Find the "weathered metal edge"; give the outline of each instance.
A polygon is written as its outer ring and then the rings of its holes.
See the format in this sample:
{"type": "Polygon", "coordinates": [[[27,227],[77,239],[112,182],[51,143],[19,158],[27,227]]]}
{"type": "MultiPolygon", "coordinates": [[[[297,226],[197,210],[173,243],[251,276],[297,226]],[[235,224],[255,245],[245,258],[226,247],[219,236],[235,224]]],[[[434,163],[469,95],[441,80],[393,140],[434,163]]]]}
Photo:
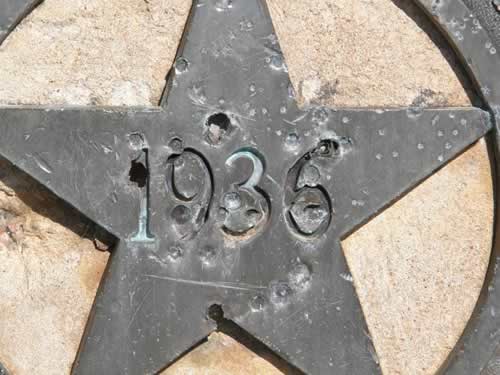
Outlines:
{"type": "Polygon", "coordinates": [[[4,41],[8,36],[14,29],[30,12],[40,4],[44,0],[5,0],[0,3],[0,44],[4,42],[4,41]]]}
{"type": "MultiPolygon", "coordinates": [[[[493,153],[491,163],[494,180],[495,212],[495,226],[492,252],[488,272],[481,295],[478,301],[474,312],[462,336],[438,373],[452,375],[471,375],[484,373],[492,361],[496,362],[495,355],[500,344],[500,337],[497,333],[500,328],[500,318],[497,312],[500,307],[500,279],[498,267],[500,266],[500,224],[498,220],[500,209],[498,194],[500,162],[500,140],[499,136],[500,108],[500,58],[489,32],[486,28],[484,19],[477,18],[462,0],[415,0],[435,23],[451,44],[476,86],[478,92],[492,116],[496,131],[490,139],[490,149],[493,153]]],[[[490,2],[491,12],[496,12],[494,4],[490,2]]]]}

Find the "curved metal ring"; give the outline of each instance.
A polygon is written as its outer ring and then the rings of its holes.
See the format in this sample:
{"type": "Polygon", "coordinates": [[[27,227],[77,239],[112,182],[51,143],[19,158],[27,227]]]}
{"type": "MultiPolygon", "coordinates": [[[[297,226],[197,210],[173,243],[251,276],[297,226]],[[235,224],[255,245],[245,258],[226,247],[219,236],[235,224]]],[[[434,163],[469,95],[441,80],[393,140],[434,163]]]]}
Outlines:
{"type": "MultiPolygon", "coordinates": [[[[491,33],[495,31],[487,28],[498,15],[493,1],[468,0],[469,5],[483,10],[476,15],[462,0],[417,0],[417,2],[433,20],[448,39],[462,61],[490,112],[495,124],[495,133],[491,140],[494,154],[492,164],[497,186],[500,157],[499,127],[500,119],[500,52],[495,51],[499,46],[494,44],[491,33]]],[[[500,213],[497,191],[495,194],[496,213],[495,232],[489,270],[483,290],[472,318],[458,343],[439,372],[452,375],[490,374],[498,364],[500,360],[500,314],[500,279],[499,275],[500,257],[499,249],[500,241],[500,226],[497,218],[500,213]]]]}

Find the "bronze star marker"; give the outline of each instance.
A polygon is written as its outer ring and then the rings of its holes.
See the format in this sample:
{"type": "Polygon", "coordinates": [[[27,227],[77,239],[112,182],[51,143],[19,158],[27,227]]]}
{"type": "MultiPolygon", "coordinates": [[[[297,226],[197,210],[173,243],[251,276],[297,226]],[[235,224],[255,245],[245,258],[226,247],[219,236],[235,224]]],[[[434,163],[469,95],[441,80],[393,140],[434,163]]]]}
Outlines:
{"type": "Polygon", "coordinates": [[[372,374],[378,372],[362,314],[338,241],[477,140],[492,127],[488,113],[478,109],[429,109],[417,108],[378,110],[313,108],[303,111],[297,108],[282,55],[264,2],[255,0],[197,1],[160,108],[4,108],[0,110],[0,152],[119,239],[100,289],[75,368],[75,374],[139,374],[156,372],[215,330],[217,325],[207,317],[207,309],[214,304],[222,305],[226,315],[307,373],[372,374]]]}

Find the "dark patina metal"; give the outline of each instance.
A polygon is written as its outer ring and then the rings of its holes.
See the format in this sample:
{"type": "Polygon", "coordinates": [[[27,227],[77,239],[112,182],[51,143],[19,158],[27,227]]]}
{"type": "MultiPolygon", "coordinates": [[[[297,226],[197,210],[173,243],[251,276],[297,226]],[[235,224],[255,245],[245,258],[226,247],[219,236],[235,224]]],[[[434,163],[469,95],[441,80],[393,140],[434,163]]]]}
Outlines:
{"type": "MultiPolygon", "coordinates": [[[[211,306],[220,305],[228,317],[306,374],[379,374],[380,369],[339,241],[494,128],[500,115],[500,61],[495,27],[489,26],[497,11],[493,3],[483,10],[482,2],[451,0],[417,1],[449,37],[476,83],[485,103],[485,108],[450,108],[354,109],[317,107],[298,109],[286,65],[264,0],[195,0],[183,40],[159,108],[68,108],[0,107],[0,153],[117,238],[73,370],[73,374],[149,374],[158,372],[218,328],[207,312],[211,306]]],[[[443,371],[450,374],[479,374],[498,365],[500,285],[496,273],[498,260],[495,243],[490,276],[473,320],[443,371]]],[[[17,9],[29,9],[33,2],[6,1],[17,9]]]]}

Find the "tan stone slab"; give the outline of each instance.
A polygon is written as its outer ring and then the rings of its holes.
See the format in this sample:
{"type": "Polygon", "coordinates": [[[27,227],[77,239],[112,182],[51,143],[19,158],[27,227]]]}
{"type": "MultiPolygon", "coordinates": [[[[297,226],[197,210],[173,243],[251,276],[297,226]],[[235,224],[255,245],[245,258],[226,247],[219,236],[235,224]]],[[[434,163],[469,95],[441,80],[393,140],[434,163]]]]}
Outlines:
{"type": "Polygon", "coordinates": [[[165,84],[166,75],[174,58],[190,7],[190,0],[48,0],[36,9],[13,33],[0,48],[0,59],[4,65],[0,71],[0,100],[4,103],[29,104],[119,105],[144,105],[157,104],[165,84]]]}
{"type": "Polygon", "coordinates": [[[211,375],[252,375],[257,374],[278,375],[283,373],[266,360],[252,352],[229,336],[219,333],[214,333],[208,339],[207,343],[200,346],[178,361],[168,369],[161,374],[164,375],[192,375],[196,374],[211,375]]]}
{"type": "Polygon", "coordinates": [[[490,168],[486,155],[486,144],[481,140],[477,145],[451,163],[346,240],[343,245],[374,343],[385,374],[434,374],[456,343],[476,303],[483,281],[489,259],[491,245],[493,201],[490,168]]]}
{"type": "Polygon", "coordinates": [[[25,175],[20,173],[5,161],[0,161],[0,168],[0,359],[13,374],[66,374],[74,358],[97,286],[108,257],[106,253],[97,252],[91,241],[81,239],[91,227],[78,214],[65,206],[51,194],[25,175]]]}
{"type": "MultiPolygon", "coordinates": [[[[432,374],[454,344],[469,317],[481,286],[491,246],[492,222],[492,188],[487,151],[483,141],[467,152],[344,242],[347,256],[381,363],[385,374],[432,374]]],[[[144,105],[157,103],[190,6],[188,0],[45,0],[44,4],[28,17],[0,49],[0,103],[109,105],[144,105]]],[[[435,33],[426,33],[431,27],[418,16],[416,24],[408,15],[416,12],[410,1],[370,0],[270,0],[270,6],[296,89],[303,103],[351,106],[391,106],[406,105],[416,101],[437,105],[465,105],[471,103],[456,74],[449,50],[435,33]]],[[[0,263],[0,358],[16,374],[63,374],[69,372],[95,291],[106,260],[106,255],[93,250],[91,241],[79,238],[88,230],[77,215],[3,162],[0,171],[0,263]]],[[[168,370],[168,374],[273,374],[272,366],[227,336],[217,334],[168,370]]]]}
{"type": "Polygon", "coordinates": [[[471,103],[460,81],[465,80],[456,65],[455,58],[441,35],[436,33],[432,25],[410,0],[268,0],[269,6],[282,47],[285,52],[291,76],[300,102],[304,104],[318,104],[342,106],[400,106],[407,105],[423,95],[428,105],[465,105],[471,103]],[[433,41],[439,43],[437,48],[433,41]]]}

